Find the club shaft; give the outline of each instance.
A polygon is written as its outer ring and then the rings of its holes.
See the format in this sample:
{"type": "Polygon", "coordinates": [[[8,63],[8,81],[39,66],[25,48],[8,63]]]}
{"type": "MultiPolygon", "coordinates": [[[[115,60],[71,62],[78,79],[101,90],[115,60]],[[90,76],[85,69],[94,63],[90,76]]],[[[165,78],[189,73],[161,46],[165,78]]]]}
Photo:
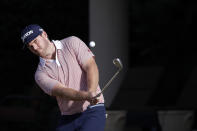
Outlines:
{"type": "Polygon", "coordinates": [[[95,97],[99,97],[104,91],[111,83],[113,81],[120,71],[120,68],[113,76],[102,89],[100,93],[95,96],[95,97]]]}
{"type": "Polygon", "coordinates": [[[102,92],[108,87],[118,74],[120,71],[119,69],[108,82],[103,88],[101,91],[102,92]]]}

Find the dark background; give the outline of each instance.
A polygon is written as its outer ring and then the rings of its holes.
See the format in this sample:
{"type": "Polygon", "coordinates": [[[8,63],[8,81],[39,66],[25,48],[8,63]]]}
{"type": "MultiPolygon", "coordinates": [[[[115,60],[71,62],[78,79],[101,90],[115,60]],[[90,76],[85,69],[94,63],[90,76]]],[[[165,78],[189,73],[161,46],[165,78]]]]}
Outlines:
{"type": "MultiPolygon", "coordinates": [[[[144,1],[133,0],[129,2],[129,68],[155,68],[161,67],[163,70],[160,77],[157,82],[157,87],[152,91],[146,106],[154,107],[169,108],[196,108],[196,103],[192,100],[196,99],[195,95],[196,89],[196,63],[197,65],[196,56],[197,55],[196,48],[196,41],[195,37],[196,33],[196,22],[195,18],[197,14],[196,8],[196,4],[189,1],[179,1],[175,0],[169,1],[165,1],[161,0],[157,1],[144,1]],[[184,99],[183,103],[178,103],[179,99],[184,99]],[[188,92],[184,92],[187,87],[189,90],[188,92]]],[[[122,93],[120,92],[116,98],[118,102],[113,105],[118,108],[122,106],[117,106],[117,104],[121,98],[125,96],[124,93],[131,91],[134,91],[125,84],[123,84],[122,93]]],[[[127,81],[131,80],[129,77],[124,80],[127,81]]],[[[142,76],[141,82],[146,82],[144,81],[142,76]]],[[[148,89],[140,89],[141,91],[148,89]]]]}
{"type": "Polygon", "coordinates": [[[2,85],[6,85],[1,92],[1,97],[5,96],[11,93],[16,94],[24,94],[27,86],[31,86],[34,82],[34,73],[36,69],[38,62],[38,58],[30,53],[31,52],[27,50],[22,50],[23,45],[21,41],[20,36],[21,31],[26,25],[31,24],[39,24],[48,34],[50,39],[61,39],[73,35],[78,36],[86,42],[88,41],[88,1],[79,2],[75,0],[65,1],[57,1],[50,0],[46,1],[24,0],[12,0],[8,1],[6,0],[2,0],[0,5],[1,11],[0,13],[1,17],[0,29],[1,35],[1,57],[2,61],[0,66],[2,70],[1,76],[2,85]]]}
{"type": "MultiPolygon", "coordinates": [[[[192,104],[190,106],[185,103],[182,105],[177,105],[177,102],[181,96],[184,92],[184,88],[188,88],[195,87],[195,85],[187,85],[189,81],[197,81],[192,76],[195,70],[197,61],[196,60],[196,42],[195,38],[196,34],[196,26],[195,21],[196,13],[196,4],[189,1],[179,1],[175,0],[169,1],[165,1],[161,0],[157,1],[139,1],[135,0],[130,2],[130,16],[130,49],[130,67],[141,66],[151,67],[155,67],[159,66],[164,68],[164,72],[161,77],[158,81],[157,87],[154,91],[147,104],[152,106],[159,106],[161,107],[170,106],[186,108],[192,108],[192,104]]],[[[189,103],[195,104],[195,102],[187,101],[188,96],[184,96],[184,99],[189,103]]],[[[196,89],[193,89],[193,92],[196,92],[196,89]]]]}
{"type": "MultiPolygon", "coordinates": [[[[35,128],[45,130],[47,124],[46,119],[52,121],[56,119],[53,113],[51,115],[50,109],[56,113],[56,104],[54,99],[47,96],[36,86],[34,79],[34,75],[39,59],[27,50],[22,49],[23,45],[20,38],[20,32],[26,25],[34,23],[39,24],[48,34],[50,39],[61,39],[68,36],[74,35],[80,37],[85,43],[89,43],[89,1],[85,0],[81,1],[73,0],[62,1],[58,0],[55,1],[51,0],[46,1],[32,0],[0,0],[0,16],[1,49],[0,54],[1,62],[0,66],[1,72],[1,89],[0,93],[1,109],[1,124],[2,130],[7,130],[8,126],[16,124],[14,127],[21,129],[32,127],[32,123],[36,125],[32,130],[35,128]],[[38,125],[33,122],[33,115],[29,118],[26,116],[14,115],[15,114],[20,114],[17,109],[21,106],[27,108],[35,109],[38,117],[34,118],[42,124],[38,125]],[[8,109],[14,109],[13,113],[14,118],[8,119],[11,117],[6,115],[6,111],[9,115],[8,109]],[[29,125],[22,120],[26,118],[31,120],[29,125]],[[39,115],[45,113],[47,114],[42,116],[39,115]],[[45,107],[41,106],[45,103],[45,107]],[[21,118],[19,122],[19,117],[21,118]]],[[[147,1],[141,0],[128,1],[129,5],[129,45],[122,46],[128,46],[129,52],[129,68],[142,67],[150,67],[161,66],[164,68],[164,72],[157,84],[157,88],[153,90],[151,95],[147,103],[142,107],[154,109],[178,108],[196,109],[195,97],[196,91],[196,77],[193,78],[193,85],[189,86],[191,92],[184,96],[185,104],[177,104],[177,100],[183,95],[185,86],[191,78],[191,74],[195,71],[196,65],[196,22],[195,18],[197,13],[196,8],[196,4],[189,1],[170,0],[172,1],[157,0],[147,1]],[[186,101],[189,96],[189,101],[186,101]]],[[[126,98],[124,98],[124,92],[133,91],[124,84],[113,103],[110,109],[125,109],[130,110],[132,105],[127,106],[126,98]]],[[[129,79],[125,77],[125,82],[129,79]]]]}

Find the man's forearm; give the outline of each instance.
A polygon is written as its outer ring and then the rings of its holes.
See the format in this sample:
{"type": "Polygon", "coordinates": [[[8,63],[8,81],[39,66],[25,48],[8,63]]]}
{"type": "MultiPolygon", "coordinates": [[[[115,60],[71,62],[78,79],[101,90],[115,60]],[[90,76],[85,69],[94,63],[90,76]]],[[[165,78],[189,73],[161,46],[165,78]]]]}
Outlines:
{"type": "Polygon", "coordinates": [[[70,100],[79,101],[84,100],[88,100],[90,99],[90,95],[89,92],[82,91],[78,91],[73,89],[64,87],[62,84],[59,84],[55,86],[52,90],[52,95],[55,96],[63,97],[70,100]]]}

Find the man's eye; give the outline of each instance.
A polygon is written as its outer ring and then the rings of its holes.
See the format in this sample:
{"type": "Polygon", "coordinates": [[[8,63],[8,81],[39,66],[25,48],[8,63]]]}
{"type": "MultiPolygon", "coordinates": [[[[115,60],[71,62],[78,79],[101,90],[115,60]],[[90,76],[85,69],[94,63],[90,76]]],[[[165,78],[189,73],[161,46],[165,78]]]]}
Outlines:
{"type": "Polygon", "coordinates": [[[33,46],[29,45],[28,48],[33,48],[33,46]]]}
{"type": "Polygon", "coordinates": [[[33,48],[33,45],[28,45],[29,48],[33,48]]]}

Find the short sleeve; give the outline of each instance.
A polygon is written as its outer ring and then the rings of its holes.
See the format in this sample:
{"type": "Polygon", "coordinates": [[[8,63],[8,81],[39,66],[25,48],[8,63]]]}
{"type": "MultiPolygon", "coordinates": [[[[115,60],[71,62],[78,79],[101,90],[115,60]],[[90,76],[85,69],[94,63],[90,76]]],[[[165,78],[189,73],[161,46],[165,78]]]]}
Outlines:
{"type": "Polygon", "coordinates": [[[41,71],[37,71],[35,74],[35,80],[36,82],[43,91],[47,94],[51,96],[52,94],[52,88],[59,83],[57,80],[51,78],[45,73],[41,71]]]}
{"type": "Polygon", "coordinates": [[[69,42],[71,47],[74,52],[74,53],[76,56],[77,60],[79,63],[79,64],[83,66],[88,59],[94,56],[94,54],[92,52],[82,40],[77,37],[73,36],[72,36],[69,42]]]}

